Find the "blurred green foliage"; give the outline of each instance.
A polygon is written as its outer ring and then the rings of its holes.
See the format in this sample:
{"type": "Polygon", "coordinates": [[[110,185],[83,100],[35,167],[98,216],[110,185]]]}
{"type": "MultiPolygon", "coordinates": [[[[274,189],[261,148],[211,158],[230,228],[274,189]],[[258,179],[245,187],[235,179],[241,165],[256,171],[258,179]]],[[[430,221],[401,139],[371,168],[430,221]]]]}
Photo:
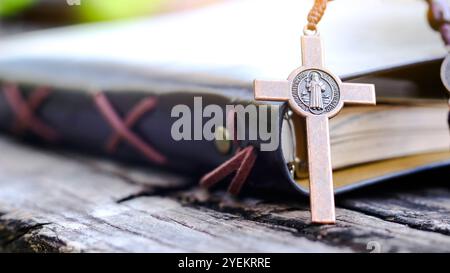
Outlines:
{"type": "MultiPolygon", "coordinates": [[[[80,0],[80,5],[72,5],[66,4],[66,0],[53,0],[57,9],[64,9],[64,11],[69,13],[80,22],[91,21],[97,21],[112,20],[147,15],[160,11],[165,4],[169,3],[174,0],[80,0]]],[[[17,15],[32,5],[35,9],[40,7],[40,0],[0,0],[0,17],[5,17],[17,15]]],[[[42,5],[42,8],[49,8],[49,2],[46,2],[46,6],[42,5]]]]}
{"type": "Polygon", "coordinates": [[[0,0],[0,16],[10,16],[15,14],[19,12],[26,7],[32,4],[36,0],[0,0]]]}
{"type": "Polygon", "coordinates": [[[130,17],[147,15],[159,11],[164,3],[169,0],[98,0],[81,0],[83,3],[79,6],[81,21],[97,21],[121,19],[130,17]]]}

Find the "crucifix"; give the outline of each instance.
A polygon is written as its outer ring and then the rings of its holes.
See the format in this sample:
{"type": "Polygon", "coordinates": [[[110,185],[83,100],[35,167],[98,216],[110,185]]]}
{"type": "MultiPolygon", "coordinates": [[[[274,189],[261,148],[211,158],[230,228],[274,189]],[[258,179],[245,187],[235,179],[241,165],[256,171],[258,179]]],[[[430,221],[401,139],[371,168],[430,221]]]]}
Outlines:
{"type": "Polygon", "coordinates": [[[335,223],[334,195],[329,134],[329,119],[336,115],[342,108],[344,103],[359,104],[376,104],[374,84],[344,83],[324,67],[321,40],[318,34],[309,34],[305,33],[301,38],[302,58],[302,66],[291,73],[287,80],[270,81],[262,80],[254,80],[254,95],[256,100],[271,101],[286,101],[295,113],[306,118],[306,124],[308,152],[308,164],[310,191],[311,216],[314,223],[329,224],[335,223]]]}

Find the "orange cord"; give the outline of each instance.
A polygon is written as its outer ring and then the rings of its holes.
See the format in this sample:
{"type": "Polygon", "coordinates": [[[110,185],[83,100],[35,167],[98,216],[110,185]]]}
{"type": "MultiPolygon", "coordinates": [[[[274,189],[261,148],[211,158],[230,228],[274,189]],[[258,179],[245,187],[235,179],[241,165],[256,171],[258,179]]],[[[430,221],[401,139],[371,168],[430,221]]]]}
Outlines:
{"type": "Polygon", "coordinates": [[[307,23],[306,29],[313,32],[317,31],[317,24],[319,23],[323,16],[326,9],[328,0],[315,0],[314,4],[307,17],[308,25],[307,23]]]}

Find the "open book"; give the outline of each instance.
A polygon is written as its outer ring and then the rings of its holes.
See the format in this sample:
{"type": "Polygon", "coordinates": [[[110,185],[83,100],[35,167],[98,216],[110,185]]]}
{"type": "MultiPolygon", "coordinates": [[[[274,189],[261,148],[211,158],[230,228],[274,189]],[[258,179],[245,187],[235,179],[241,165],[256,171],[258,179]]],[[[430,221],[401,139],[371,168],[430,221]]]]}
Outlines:
{"type": "MultiPolygon", "coordinates": [[[[222,3],[197,10],[170,14],[155,18],[111,23],[93,24],[36,32],[0,40],[0,82],[18,84],[26,98],[37,86],[48,86],[54,90],[36,112],[48,125],[61,133],[65,145],[88,151],[101,151],[112,131],[89,99],[93,90],[103,90],[111,93],[111,100],[124,116],[140,98],[150,95],[159,97],[164,107],[191,99],[195,95],[200,95],[222,103],[238,102],[253,103],[252,83],[255,78],[282,79],[300,64],[300,39],[303,21],[313,1],[286,0],[282,1],[247,0],[222,3]]],[[[431,30],[426,19],[427,3],[421,0],[338,0],[330,3],[319,29],[324,41],[327,67],[345,80],[376,83],[378,106],[348,106],[337,116],[330,121],[333,165],[337,192],[391,177],[433,167],[450,164],[450,140],[447,121],[448,109],[445,92],[439,79],[439,65],[446,52],[439,35],[431,30]]],[[[151,117],[146,117],[135,129],[148,142],[172,159],[169,164],[172,169],[208,170],[228,159],[232,154],[221,154],[212,143],[189,142],[181,143],[170,140],[170,109],[160,109],[151,117]],[[160,128],[156,134],[149,126],[160,128]]],[[[293,173],[288,171],[288,166],[298,158],[304,158],[303,131],[297,127],[303,121],[287,120],[282,126],[282,146],[275,157],[281,166],[271,167],[285,169],[298,190],[307,191],[307,180],[301,172],[293,173]]],[[[0,94],[0,128],[9,132],[14,113],[4,94],[0,94]]],[[[127,160],[135,160],[137,156],[131,147],[123,144],[117,153],[127,160]]]]}

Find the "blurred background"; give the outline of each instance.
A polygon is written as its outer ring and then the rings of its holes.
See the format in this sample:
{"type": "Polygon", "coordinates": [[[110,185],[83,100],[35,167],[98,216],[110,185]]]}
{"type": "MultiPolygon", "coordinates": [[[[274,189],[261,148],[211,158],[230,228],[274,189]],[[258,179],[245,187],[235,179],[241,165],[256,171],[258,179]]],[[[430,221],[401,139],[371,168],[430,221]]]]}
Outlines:
{"type": "Polygon", "coordinates": [[[159,14],[197,8],[227,0],[0,0],[0,34],[6,34],[6,32],[20,32],[25,30],[29,30],[59,26],[92,22],[119,20],[140,17],[145,17],[156,16],[159,14]]]}

